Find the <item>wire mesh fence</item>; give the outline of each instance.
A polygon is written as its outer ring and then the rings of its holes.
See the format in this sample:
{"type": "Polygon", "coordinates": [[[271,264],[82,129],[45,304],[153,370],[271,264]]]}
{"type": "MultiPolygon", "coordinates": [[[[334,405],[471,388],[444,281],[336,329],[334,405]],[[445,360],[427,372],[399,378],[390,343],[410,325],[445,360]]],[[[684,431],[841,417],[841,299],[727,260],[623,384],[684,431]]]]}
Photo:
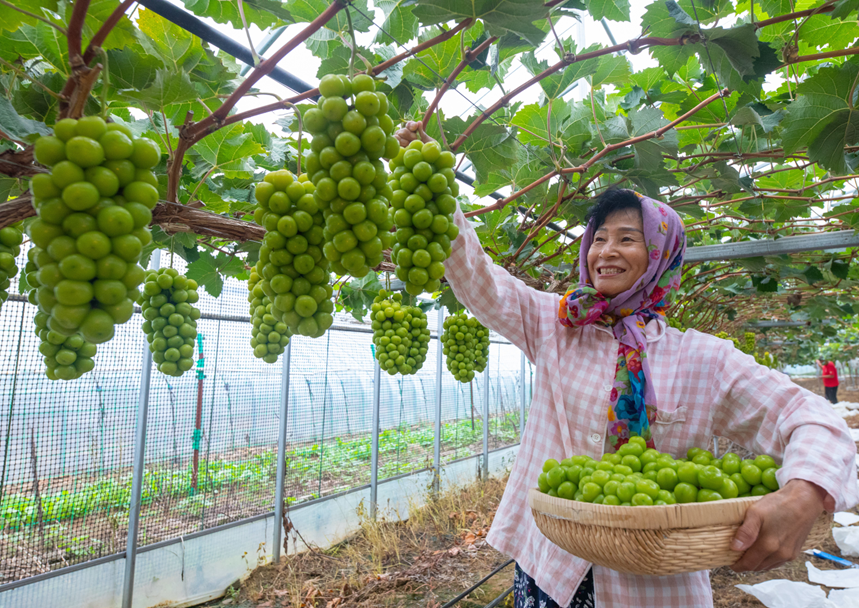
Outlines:
{"type": "MultiPolygon", "coordinates": [[[[113,340],[98,347],[95,369],[72,383],[52,382],[44,376],[33,323],[35,307],[14,296],[0,312],[0,405],[0,585],[118,553],[126,548],[142,357],[146,343],[139,313],[119,328],[113,340]]],[[[201,291],[199,329],[203,346],[203,379],[190,371],[178,379],[153,371],[148,396],[149,403],[142,480],[139,545],[144,546],[272,512],[275,504],[283,364],[267,365],[251,355],[245,283],[228,278],[218,299],[201,291]]],[[[368,485],[371,479],[374,361],[369,328],[343,315],[321,339],[293,338],[289,378],[284,496],[291,505],[368,485]]],[[[441,463],[482,453],[484,393],[489,390],[489,450],[518,443],[524,381],[527,407],[530,402],[530,375],[522,376],[520,351],[496,339],[491,346],[488,369],[469,384],[457,383],[445,369],[441,371],[441,463]]],[[[380,375],[378,480],[431,468],[435,435],[438,340],[432,338],[423,368],[411,376],[380,375]]],[[[437,327],[437,311],[429,311],[429,328],[437,327]]],[[[175,259],[175,268],[184,271],[182,260],[175,259]]]]}

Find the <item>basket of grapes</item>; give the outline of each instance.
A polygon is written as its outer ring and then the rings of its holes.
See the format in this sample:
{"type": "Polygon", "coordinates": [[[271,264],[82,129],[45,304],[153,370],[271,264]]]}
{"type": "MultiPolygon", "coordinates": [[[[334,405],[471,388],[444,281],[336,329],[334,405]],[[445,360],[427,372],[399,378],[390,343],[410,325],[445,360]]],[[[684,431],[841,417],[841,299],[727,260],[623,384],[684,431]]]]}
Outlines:
{"type": "MultiPolygon", "coordinates": [[[[634,437],[615,454],[605,454],[599,462],[587,456],[575,456],[559,461],[548,459],[538,479],[538,487],[529,491],[529,503],[537,526],[546,537],[568,552],[596,564],[629,574],[662,576],[709,569],[734,564],[743,554],[729,549],[734,536],[745,517],[746,510],[763,496],[779,488],[775,473],[779,467],[771,457],[763,455],[746,461],[730,452],[717,459],[707,450],[690,447],[686,458],[677,459],[647,448],[643,439],[634,437]]],[[[815,522],[803,549],[819,545],[828,536],[831,526],[831,515],[825,513],[815,522]]]]}

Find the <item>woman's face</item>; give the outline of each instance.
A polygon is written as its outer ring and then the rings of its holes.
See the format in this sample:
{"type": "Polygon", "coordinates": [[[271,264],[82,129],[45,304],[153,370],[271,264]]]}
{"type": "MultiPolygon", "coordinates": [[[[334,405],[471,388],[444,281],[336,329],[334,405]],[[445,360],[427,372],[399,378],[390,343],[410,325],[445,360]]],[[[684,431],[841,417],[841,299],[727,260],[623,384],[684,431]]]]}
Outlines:
{"type": "Polygon", "coordinates": [[[648,266],[649,257],[644,237],[641,213],[631,209],[625,209],[609,215],[604,224],[595,231],[592,243],[587,255],[588,272],[595,289],[607,297],[614,297],[630,289],[645,272],[648,266]]]}

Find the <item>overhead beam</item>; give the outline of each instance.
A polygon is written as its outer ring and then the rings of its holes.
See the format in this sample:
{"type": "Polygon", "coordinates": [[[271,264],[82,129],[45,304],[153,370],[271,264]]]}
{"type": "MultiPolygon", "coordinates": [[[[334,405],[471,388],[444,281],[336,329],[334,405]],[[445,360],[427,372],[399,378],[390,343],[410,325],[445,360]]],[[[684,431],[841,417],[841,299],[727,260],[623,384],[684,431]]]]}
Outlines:
{"type": "Polygon", "coordinates": [[[859,236],[854,230],[840,231],[788,237],[773,240],[769,239],[763,240],[692,247],[686,250],[685,263],[727,260],[766,256],[772,256],[810,251],[829,250],[836,250],[852,247],[859,247],[859,236]]]}
{"type": "Polygon", "coordinates": [[[819,324],[828,325],[835,323],[836,321],[832,319],[824,319],[819,321],[770,321],[764,320],[747,323],[744,327],[761,329],[768,328],[779,328],[802,327],[808,327],[819,324]]]}
{"type": "MultiPolygon", "coordinates": [[[[165,0],[139,0],[139,4],[223,51],[250,66],[254,65],[252,51],[211,27],[195,16],[165,0]]],[[[303,80],[276,66],[267,76],[298,93],[302,93],[314,88],[303,80]]]]}

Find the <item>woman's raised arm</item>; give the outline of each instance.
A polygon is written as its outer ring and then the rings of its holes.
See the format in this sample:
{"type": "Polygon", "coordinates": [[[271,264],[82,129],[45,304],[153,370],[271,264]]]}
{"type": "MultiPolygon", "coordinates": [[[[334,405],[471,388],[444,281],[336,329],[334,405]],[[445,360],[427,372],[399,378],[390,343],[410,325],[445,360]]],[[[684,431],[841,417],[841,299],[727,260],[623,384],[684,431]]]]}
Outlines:
{"type": "Polygon", "coordinates": [[[502,335],[522,350],[530,361],[534,364],[542,340],[557,328],[557,310],[560,299],[558,295],[540,292],[527,286],[520,280],[513,277],[505,270],[495,264],[483,250],[477,235],[461,211],[457,209],[454,219],[461,232],[454,242],[452,255],[445,263],[446,268],[445,275],[457,298],[482,324],[502,335]]]}

